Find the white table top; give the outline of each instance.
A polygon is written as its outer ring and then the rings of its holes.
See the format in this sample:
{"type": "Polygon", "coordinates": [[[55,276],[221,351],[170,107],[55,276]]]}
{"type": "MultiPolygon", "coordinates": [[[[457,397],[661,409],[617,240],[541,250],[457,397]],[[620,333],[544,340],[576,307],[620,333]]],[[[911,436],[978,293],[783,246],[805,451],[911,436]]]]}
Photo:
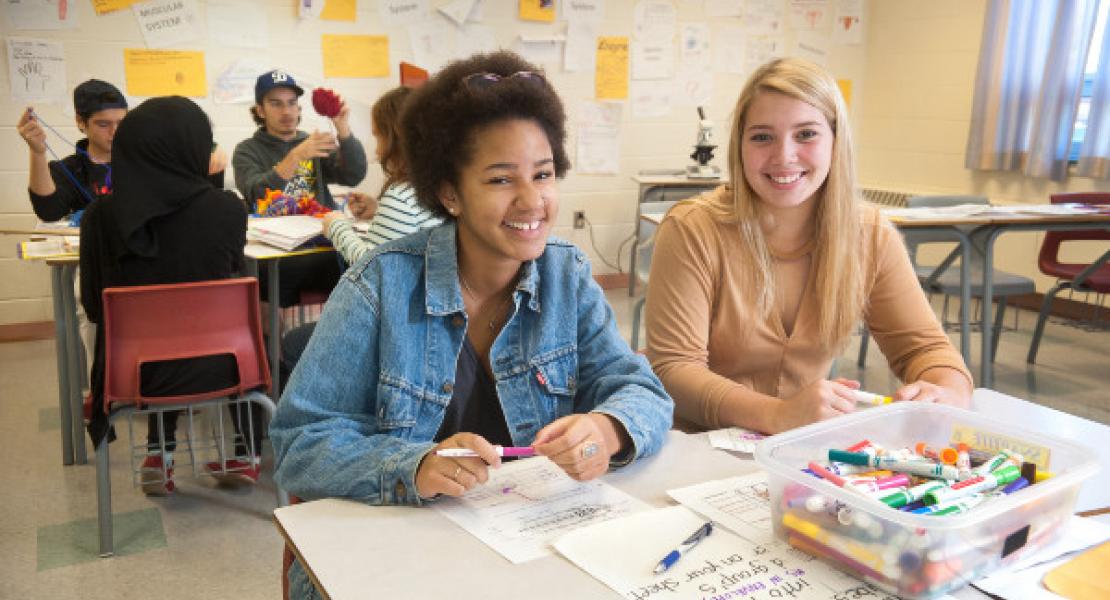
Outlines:
{"type": "MultiPolygon", "coordinates": [[[[614,592],[557,554],[516,566],[433,509],[406,507],[372,507],[353,501],[329,499],[276,509],[274,518],[318,582],[322,582],[331,600],[362,598],[372,588],[376,597],[463,597],[479,595],[484,598],[614,598],[614,592]]],[[[711,449],[704,434],[692,436],[673,430],[661,453],[605,476],[605,481],[657,507],[673,505],[665,490],[757,471],[755,460],[711,449]]],[[[1028,428],[1035,423],[1038,430],[1094,447],[1100,440],[1108,440],[1109,427],[988,390],[975,390],[974,409],[997,415],[1000,421],[1028,428]]],[[[1110,489],[1088,479],[1076,510],[1110,505],[1110,489]]],[[[965,599],[984,598],[979,592],[967,587],[953,595],[965,599]]],[[[1099,450],[1104,470],[1110,463],[1110,452],[1099,450]]]]}

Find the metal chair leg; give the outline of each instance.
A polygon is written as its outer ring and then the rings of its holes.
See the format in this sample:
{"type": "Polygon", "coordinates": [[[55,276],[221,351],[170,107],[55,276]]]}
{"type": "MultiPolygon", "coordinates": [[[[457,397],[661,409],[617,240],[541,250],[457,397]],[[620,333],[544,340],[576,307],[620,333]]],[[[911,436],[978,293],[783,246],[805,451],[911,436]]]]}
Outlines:
{"type": "Polygon", "coordinates": [[[99,556],[104,558],[113,556],[114,552],[113,541],[113,526],[111,506],[111,494],[109,448],[109,435],[105,434],[96,448],[97,504],[99,541],[99,556]]]}
{"type": "Polygon", "coordinates": [[[991,354],[991,361],[993,362],[997,354],[998,343],[1002,332],[1003,318],[1006,308],[1007,298],[1004,296],[998,298],[997,310],[997,314],[995,315],[993,336],[991,341],[992,345],[991,354]]]}
{"type": "Polygon", "coordinates": [[[633,309],[633,314],[631,338],[631,348],[633,351],[637,351],[639,347],[639,336],[642,313],[646,302],[646,296],[645,296],[638,299],[633,309]]]}
{"type": "Polygon", "coordinates": [[[1027,357],[1027,363],[1031,364],[1035,363],[1044,328],[1055,296],[1059,291],[1065,287],[1070,287],[1068,282],[1060,282],[1045,294],[1040,311],[1027,357]]]}

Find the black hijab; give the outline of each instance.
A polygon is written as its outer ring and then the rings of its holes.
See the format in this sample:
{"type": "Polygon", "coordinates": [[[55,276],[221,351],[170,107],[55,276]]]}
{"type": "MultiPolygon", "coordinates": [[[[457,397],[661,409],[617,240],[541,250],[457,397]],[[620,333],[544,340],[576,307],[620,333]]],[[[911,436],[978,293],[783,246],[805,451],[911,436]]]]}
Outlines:
{"type": "Polygon", "coordinates": [[[150,99],[130,111],[122,121],[113,141],[112,154],[114,192],[112,217],[125,247],[121,251],[145,257],[156,257],[159,251],[158,238],[149,224],[152,220],[175,212],[203,194],[215,189],[207,177],[213,138],[211,126],[207,116],[199,106],[189,99],[177,95],[150,99]]]}

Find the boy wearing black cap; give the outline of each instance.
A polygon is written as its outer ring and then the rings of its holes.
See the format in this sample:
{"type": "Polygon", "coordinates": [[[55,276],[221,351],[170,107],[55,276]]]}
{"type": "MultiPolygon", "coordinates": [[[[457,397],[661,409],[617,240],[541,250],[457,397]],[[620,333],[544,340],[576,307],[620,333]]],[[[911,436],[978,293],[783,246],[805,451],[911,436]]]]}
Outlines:
{"type": "Polygon", "coordinates": [[[35,214],[44,221],[55,221],[84,208],[94,199],[110,192],[111,145],[117,128],[127,111],[127,102],[121,92],[112,84],[92,78],[76,86],[73,95],[77,126],[87,137],[77,142],[77,152],[62,159],[46,162],[46,133],[29,106],[18,121],[17,130],[30,149],[29,195],[35,214]]]}
{"type": "Polygon", "coordinates": [[[337,116],[331,118],[336,130],[336,137],[328,132],[307,133],[297,129],[301,116],[301,108],[298,100],[304,91],[290,74],[281,70],[273,70],[258,77],[255,90],[256,105],[251,108],[251,114],[259,128],[252,137],[237,145],[233,157],[236,186],[251,208],[272,189],[290,196],[310,196],[329,210],[338,208],[327,187],[328,182],[355,187],[366,176],[367,158],[362,144],[353,136],[348,121],[349,109],[344,101],[337,116]]]}

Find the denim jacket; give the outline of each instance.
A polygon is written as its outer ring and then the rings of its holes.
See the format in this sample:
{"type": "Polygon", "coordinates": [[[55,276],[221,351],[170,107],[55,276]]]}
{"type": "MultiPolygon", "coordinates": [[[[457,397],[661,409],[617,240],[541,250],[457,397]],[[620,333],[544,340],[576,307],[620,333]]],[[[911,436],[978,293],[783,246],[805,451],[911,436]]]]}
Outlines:
{"type": "MultiPolygon", "coordinates": [[[[346,272],[330,297],[315,332],[290,379],[269,432],[276,452],[276,479],[288,492],[304,498],[348,497],[374,504],[421,504],[414,482],[417,465],[430,449],[452,394],[456,366],[468,323],[457,275],[455,224],[448,223],[379,246],[346,272]]],[[[542,426],[571,413],[602,412],[621,422],[634,445],[624,463],[657,451],[672,422],[673,403],[643,357],[633,353],[618,332],[610,309],[584,255],[570,243],[550,238],[541,257],[524,264],[513,297],[513,312],[490,350],[490,363],[509,430],[516,445],[529,445],[542,426]]]]}

